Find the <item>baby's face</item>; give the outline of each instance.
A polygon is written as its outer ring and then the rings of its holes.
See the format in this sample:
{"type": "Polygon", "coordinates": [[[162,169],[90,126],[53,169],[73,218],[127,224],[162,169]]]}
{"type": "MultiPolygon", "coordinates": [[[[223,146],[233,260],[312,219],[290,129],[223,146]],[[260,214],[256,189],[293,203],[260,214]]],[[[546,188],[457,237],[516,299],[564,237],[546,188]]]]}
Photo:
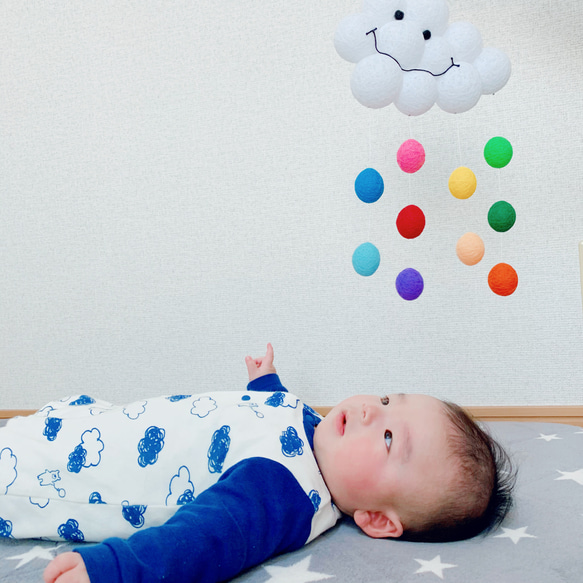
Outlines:
{"type": "Polygon", "coordinates": [[[451,463],[447,459],[447,431],[448,421],[441,401],[428,396],[396,394],[385,397],[366,395],[350,397],[335,407],[316,428],[314,438],[314,452],[323,476],[335,503],[340,510],[352,516],[356,510],[382,511],[390,509],[400,513],[412,503],[424,505],[438,500],[452,473],[451,463]]]}

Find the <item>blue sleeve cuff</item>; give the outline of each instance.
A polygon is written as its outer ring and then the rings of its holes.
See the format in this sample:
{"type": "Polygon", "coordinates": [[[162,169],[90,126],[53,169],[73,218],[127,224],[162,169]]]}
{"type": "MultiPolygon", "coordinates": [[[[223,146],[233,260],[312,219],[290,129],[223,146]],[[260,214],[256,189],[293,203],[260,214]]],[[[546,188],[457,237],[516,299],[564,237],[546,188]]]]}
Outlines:
{"type": "Polygon", "coordinates": [[[278,391],[283,392],[287,392],[287,390],[282,384],[278,375],[273,373],[262,376],[248,383],[247,390],[251,391],[255,391],[274,392],[278,391]]]}

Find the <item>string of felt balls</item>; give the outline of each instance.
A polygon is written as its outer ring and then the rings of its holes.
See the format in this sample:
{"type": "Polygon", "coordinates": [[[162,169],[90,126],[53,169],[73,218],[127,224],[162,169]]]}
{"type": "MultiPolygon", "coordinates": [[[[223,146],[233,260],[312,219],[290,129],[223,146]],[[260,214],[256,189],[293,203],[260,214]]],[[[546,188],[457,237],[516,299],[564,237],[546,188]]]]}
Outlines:
{"type": "MultiPolygon", "coordinates": [[[[384,192],[384,181],[379,172],[372,168],[366,168],[356,178],[354,187],[356,194],[361,201],[368,204],[378,201],[384,192]]],[[[423,212],[417,205],[408,205],[399,212],[396,221],[396,226],[399,233],[404,239],[413,239],[419,236],[425,228],[426,220],[423,212]]],[[[498,263],[488,273],[488,285],[495,294],[505,296],[513,294],[518,284],[518,276],[513,267],[506,263],[498,263]]],[[[402,171],[411,174],[417,172],[425,163],[425,150],[417,140],[409,139],[402,143],[397,153],[397,162],[402,171]]],[[[380,265],[380,253],[377,247],[369,241],[358,246],[353,254],[352,261],[353,267],[359,275],[367,277],[373,275],[380,265]]],[[[475,174],[468,167],[460,166],[451,173],[448,183],[450,193],[459,200],[466,200],[476,192],[477,182],[475,174]]],[[[416,300],[423,292],[424,282],[422,275],[415,268],[406,268],[399,273],[395,281],[396,290],[400,297],[408,301],[416,300]]],[[[469,266],[477,265],[482,259],[485,251],[484,244],[480,236],[474,233],[466,233],[457,241],[456,252],[461,262],[469,266]]],[[[513,150],[509,141],[502,137],[494,137],[488,141],[484,148],[484,158],[492,168],[503,168],[512,160],[513,150]]],[[[498,232],[506,232],[514,226],[516,219],[516,212],[511,204],[501,200],[491,206],[488,213],[488,222],[491,228],[498,232]]]]}

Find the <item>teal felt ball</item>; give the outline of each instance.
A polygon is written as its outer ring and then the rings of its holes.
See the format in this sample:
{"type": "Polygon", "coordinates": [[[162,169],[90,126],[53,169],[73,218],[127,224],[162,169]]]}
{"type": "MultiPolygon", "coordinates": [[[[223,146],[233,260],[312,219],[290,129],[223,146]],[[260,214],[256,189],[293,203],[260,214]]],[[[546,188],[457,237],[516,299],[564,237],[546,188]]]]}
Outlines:
{"type": "Polygon", "coordinates": [[[356,194],[360,200],[366,203],[374,203],[381,197],[384,191],[384,182],[379,172],[372,168],[367,168],[360,172],[355,181],[355,186],[354,186],[356,194]]]}
{"type": "Polygon", "coordinates": [[[360,276],[370,276],[376,272],[380,264],[380,254],[376,246],[369,242],[366,242],[358,246],[354,252],[352,258],[352,263],[355,270],[360,276]]]}

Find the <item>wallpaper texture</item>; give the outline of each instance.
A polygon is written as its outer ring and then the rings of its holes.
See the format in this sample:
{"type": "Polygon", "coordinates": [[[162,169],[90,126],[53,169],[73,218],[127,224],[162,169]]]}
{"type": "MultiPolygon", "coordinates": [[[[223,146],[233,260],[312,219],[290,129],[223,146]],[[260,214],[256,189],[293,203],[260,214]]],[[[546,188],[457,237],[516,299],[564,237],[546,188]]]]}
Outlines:
{"type": "Polygon", "coordinates": [[[581,404],[583,399],[583,321],[578,246],[583,239],[582,157],[583,153],[583,14],[578,0],[536,0],[450,1],[450,22],[466,20],[478,25],[485,44],[502,49],[512,60],[509,84],[464,114],[448,114],[435,107],[419,117],[406,117],[392,105],[375,111],[356,102],[349,89],[352,66],[337,55],[332,40],[338,21],[361,8],[356,0],[300,0],[294,3],[129,1],[25,3],[5,0],[0,9],[0,408],[34,408],[61,396],[83,393],[118,403],[160,394],[242,388],[246,383],[245,354],[263,355],[267,341],[275,345],[276,365],[286,386],[315,405],[330,405],[354,393],[423,392],[469,405],[581,404]],[[384,195],[372,205],[361,202],[353,190],[357,174],[371,166],[384,177],[384,195]],[[398,146],[411,137],[424,145],[426,164],[415,174],[404,173],[395,162],[398,146]],[[396,228],[397,213],[411,203],[423,209],[427,224],[418,238],[404,239],[396,228]],[[487,286],[490,268],[504,261],[518,272],[517,291],[503,298],[487,286]],[[477,192],[468,200],[455,199],[448,190],[448,177],[458,166],[470,167],[477,177],[477,192]],[[356,274],[351,254],[363,242],[372,242],[380,252],[380,267],[370,278],[356,274]],[[504,136],[513,146],[512,162],[500,170],[485,163],[483,147],[494,136],[504,136]],[[456,255],[456,241],[470,231],[484,241],[485,257],[475,266],[464,265],[456,255]],[[517,221],[508,232],[495,232],[486,220],[490,206],[501,199],[513,204],[517,221]],[[396,276],[407,267],[423,275],[424,291],[414,302],[402,299],[395,289],[396,276]]]}

